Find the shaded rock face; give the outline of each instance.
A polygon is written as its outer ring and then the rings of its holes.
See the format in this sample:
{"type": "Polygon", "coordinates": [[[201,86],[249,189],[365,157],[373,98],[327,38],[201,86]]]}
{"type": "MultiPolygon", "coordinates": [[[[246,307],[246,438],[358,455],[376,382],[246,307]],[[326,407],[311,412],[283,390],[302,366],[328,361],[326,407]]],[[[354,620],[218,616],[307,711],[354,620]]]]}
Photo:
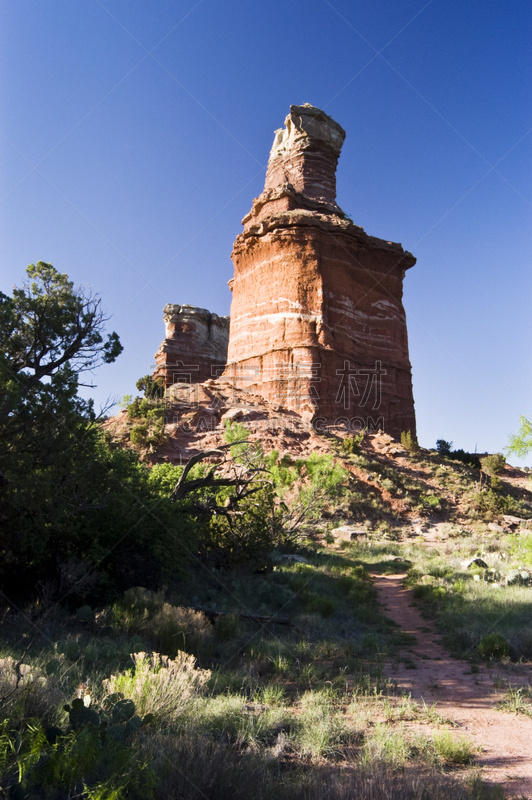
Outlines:
{"type": "Polygon", "coordinates": [[[165,338],[155,355],[156,367],[153,378],[163,378],[165,387],[178,383],[199,383],[221,374],[226,363],[229,331],[229,318],[216,315],[207,310],[189,305],[167,304],[163,310],[165,326],[165,338]]]}
{"type": "Polygon", "coordinates": [[[415,258],[400,245],[367,235],[362,228],[349,221],[336,202],[336,165],[346,132],[320,109],[308,106],[292,106],[283,130],[276,131],[267,171],[265,189],[243,221],[244,231],[236,239],[232,256],[236,273],[230,284],[233,293],[227,369],[225,375],[241,387],[261,395],[271,402],[314,420],[315,429],[334,421],[352,431],[382,429],[397,438],[403,430],[416,431],[405,312],[402,303],[402,287],[405,271],[415,264],[415,258]]]}

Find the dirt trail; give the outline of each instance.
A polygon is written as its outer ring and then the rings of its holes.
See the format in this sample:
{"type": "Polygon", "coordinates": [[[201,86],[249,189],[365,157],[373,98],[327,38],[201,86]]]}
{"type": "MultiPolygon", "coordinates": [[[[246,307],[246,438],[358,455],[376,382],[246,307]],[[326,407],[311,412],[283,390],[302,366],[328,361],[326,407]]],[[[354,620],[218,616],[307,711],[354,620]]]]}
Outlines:
{"type": "Polygon", "coordinates": [[[495,674],[482,667],[478,673],[472,674],[469,663],[453,659],[438,642],[438,634],[430,622],[421,616],[419,612],[411,603],[411,594],[402,584],[405,575],[372,575],[378,593],[379,601],[384,608],[385,615],[397,623],[402,630],[415,636],[416,643],[407,648],[412,664],[387,665],[386,673],[399,687],[412,694],[413,699],[424,700],[429,705],[436,702],[439,713],[459,723],[458,735],[467,734],[482,750],[478,758],[484,779],[501,784],[509,795],[532,799],[532,718],[496,710],[494,706],[503,694],[494,687],[495,674]]]}

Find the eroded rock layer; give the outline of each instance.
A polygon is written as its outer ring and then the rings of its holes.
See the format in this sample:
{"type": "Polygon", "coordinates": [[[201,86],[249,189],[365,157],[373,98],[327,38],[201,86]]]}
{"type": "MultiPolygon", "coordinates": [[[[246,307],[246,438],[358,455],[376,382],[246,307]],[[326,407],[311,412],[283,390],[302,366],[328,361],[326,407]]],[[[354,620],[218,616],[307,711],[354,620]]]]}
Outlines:
{"type": "Polygon", "coordinates": [[[229,330],[229,318],[216,315],[204,309],[188,305],[167,304],[163,310],[165,326],[165,338],[155,355],[156,367],[153,378],[163,378],[165,387],[178,383],[198,383],[214,378],[222,373],[227,360],[227,354],[229,330]]]}
{"type": "Polygon", "coordinates": [[[292,105],[283,130],[277,131],[270,156],[264,193],[254,201],[251,211],[243,220],[244,230],[235,241],[233,255],[235,274],[230,284],[233,293],[227,375],[240,387],[259,393],[270,401],[314,419],[316,425],[342,420],[352,430],[381,428],[397,438],[403,430],[416,431],[405,312],[402,303],[402,287],[405,270],[415,264],[415,258],[400,245],[367,235],[362,228],[350,222],[336,203],[336,165],[345,134],[339,125],[316,107],[292,105]]]}

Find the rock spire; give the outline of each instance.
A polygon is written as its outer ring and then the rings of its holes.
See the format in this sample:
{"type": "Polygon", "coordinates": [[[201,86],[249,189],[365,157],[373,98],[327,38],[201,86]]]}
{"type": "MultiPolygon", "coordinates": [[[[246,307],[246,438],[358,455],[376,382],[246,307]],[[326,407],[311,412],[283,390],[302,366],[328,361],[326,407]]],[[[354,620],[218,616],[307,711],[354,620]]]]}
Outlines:
{"type": "Polygon", "coordinates": [[[307,104],[291,107],[283,128],[275,132],[263,193],[254,201],[250,212],[243,220],[244,229],[235,242],[232,257],[236,274],[230,284],[233,293],[226,377],[280,406],[298,412],[318,427],[333,422],[352,431],[381,428],[395,437],[408,430],[415,434],[415,420],[405,312],[402,303],[402,287],[405,271],[416,263],[414,257],[397,244],[366,235],[363,229],[350,221],[336,203],[336,168],[345,133],[339,124],[319,109],[307,104]]]}

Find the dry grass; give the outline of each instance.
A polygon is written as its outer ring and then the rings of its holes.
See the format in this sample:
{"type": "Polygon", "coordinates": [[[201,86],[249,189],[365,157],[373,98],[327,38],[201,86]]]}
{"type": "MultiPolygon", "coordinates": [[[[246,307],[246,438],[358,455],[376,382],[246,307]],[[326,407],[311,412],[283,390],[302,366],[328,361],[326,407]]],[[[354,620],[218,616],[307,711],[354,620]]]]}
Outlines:
{"type": "Polygon", "coordinates": [[[230,745],[201,736],[190,734],[179,738],[159,734],[144,738],[142,745],[142,756],[150,761],[161,781],[155,791],[155,800],[166,800],[173,797],[185,800],[295,800],[393,800],[503,800],[500,791],[483,786],[472,774],[464,778],[454,778],[430,768],[408,767],[397,771],[386,762],[372,762],[367,768],[347,762],[337,766],[323,763],[309,768],[308,764],[286,763],[251,752],[237,752],[230,745]]]}
{"type": "Polygon", "coordinates": [[[195,668],[195,657],[179,651],[174,660],[153,652],[150,656],[142,652],[132,655],[135,665],[133,670],[113,676],[102,683],[108,694],[120,692],[135,703],[137,713],[141,715],[153,714],[159,724],[170,724],[178,718],[189,701],[204,688],[211,675],[211,671],[195,668]]]}
{"type": "Polygon", "coordinates": [[[63,696],[52,677],[47,676],[39,663],[29,659],[30,663],[22,663],[9,656],[0,658],[0,713],[4,716],[16,716],[23,720],[35,718],[40,718],[49,723],[55,722],[59,716],[58,708],[63,696]]]}
{"type": "Polygon", "coordinates": [[[213,636],[213,627],[204,614],[185,607],[177,607],[165,602],[161,607],[144,627],[145,634],[150,637],[155,648],[160,652],[173,656],[180,650],[197,655],[205,652],[213,636]]]}

